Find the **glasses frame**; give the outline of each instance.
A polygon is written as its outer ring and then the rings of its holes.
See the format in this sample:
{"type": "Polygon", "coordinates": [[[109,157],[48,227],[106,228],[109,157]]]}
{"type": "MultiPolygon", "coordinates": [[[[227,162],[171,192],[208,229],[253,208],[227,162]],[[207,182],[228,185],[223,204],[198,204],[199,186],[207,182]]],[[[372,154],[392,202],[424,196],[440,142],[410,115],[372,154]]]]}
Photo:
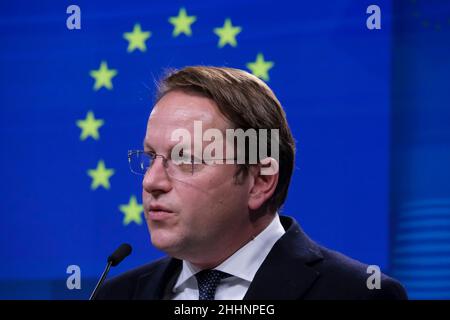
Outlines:
{"type": "MultiPolygon", "coordinates": [[[[134,172],[131,166],[131,163],[133,155],[145,154],[146,155],[150,157],[152,164],[159,156],[162,160],[164,169],[168,169],[169,167],[169,161],[173,161],[169,158],[165,157],[165,156],[151,151],[137,150],[128,150],[128,159],[130,171],[134,174],[139,175],[145,175],[145,173],[134,172]]],[[[191,157],[191,175],[195,174],[194,173],[194,166],[199,163],[195,163],[195,159],[191,157]]],[[[222,158],[224,159],[214,159],[224,161],[228,160],[238,160],[235,158],[230,159],[226,158],[222,158]]],[[[204,162],[204,159],[202,159],[202,164],[208,165],[204,162]]],[[[173,164],[177,166],[179,165],[177,164],[173,164]]]]}

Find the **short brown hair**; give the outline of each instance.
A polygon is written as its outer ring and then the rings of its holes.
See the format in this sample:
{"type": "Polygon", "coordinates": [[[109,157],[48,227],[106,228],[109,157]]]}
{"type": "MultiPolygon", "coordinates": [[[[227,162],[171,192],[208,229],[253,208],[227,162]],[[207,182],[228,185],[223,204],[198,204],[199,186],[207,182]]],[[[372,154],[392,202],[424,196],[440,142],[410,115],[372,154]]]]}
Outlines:
{"type": "MultiPolygon", "coordinates": [[[[294,166],[295,150],[295,143],[286,119],[285,113],[280,103],[268,85],[258,78],[245,71],[232,68],[204,66],[190,66],[180,70],[170,71],[159,84],[157,95],[157,101],[170,91],[179,90],[196,93],[211,99],[216,103],[220,111],[235,127],[245,130],[252,128],[256,130],[263,129],[279,129],[279,180],[274,193],[267,203],[270,208],[279,209],[285,201],[294,166]]],[[[248,165],[241,165],[244,173],[248,173],[248,165]]],[[[270,139],[268,139],[267,151],[270,152],[270,139]]]]}

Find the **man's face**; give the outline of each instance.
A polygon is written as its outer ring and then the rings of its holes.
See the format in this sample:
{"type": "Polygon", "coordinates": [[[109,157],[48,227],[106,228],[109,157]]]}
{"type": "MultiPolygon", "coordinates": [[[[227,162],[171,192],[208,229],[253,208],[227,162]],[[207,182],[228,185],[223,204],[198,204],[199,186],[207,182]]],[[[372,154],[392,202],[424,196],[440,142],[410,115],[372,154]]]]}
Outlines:
{"type": "MultiPolygon", "coordinates": [[[[198,260],[216,259],[217,253],[229,246],[234,246],[236,242],[242,241],[243,233],[248,229],[249,221],[248,201],[251,184],[247,178],[237,185],[234,178],[237,168],[234,164],[203,165],[202,169],[189,176],[181,178],[168,174],[161,158],[157,158],[143,178],[143,201],[145,216],[153,245],[174,257],[188,260],[194,263],[198,260]]],[[[186,129],[190,133],[194,142],[194,121],[202,121],[203,132],[210,128],[216,128],[224,132],[231,127],[219,111],[215,103],[207,98],[178,91],[173,91],[166,94],[155,106],[149,118],[144,145],[145,150],[170,158],[172,148],[180,141],[171,141],[172,132],[177,129],[186,129]]]]}

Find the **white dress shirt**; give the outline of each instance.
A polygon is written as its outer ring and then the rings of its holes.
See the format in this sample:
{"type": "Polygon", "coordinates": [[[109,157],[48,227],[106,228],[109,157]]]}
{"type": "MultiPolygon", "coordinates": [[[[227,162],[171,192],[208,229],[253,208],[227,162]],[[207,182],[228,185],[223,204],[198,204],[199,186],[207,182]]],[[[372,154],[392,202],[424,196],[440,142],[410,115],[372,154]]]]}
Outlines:
{"type": "MultiPolygon", "coordinates": [[[[216,291],[215,300],[242,300],[246,293],[257,271],[260,267],[274,245],[283,235],[285,231],[280,221],[278,213],[272,221],[262,232],[214,269],[233,275],[220,281],[216,291]]],[[[199,292],[195,275],[200,270],[187,261],[183,260],[182,269],[180,274],[172,290],[172,300],[198,300],[199,292]]]]}

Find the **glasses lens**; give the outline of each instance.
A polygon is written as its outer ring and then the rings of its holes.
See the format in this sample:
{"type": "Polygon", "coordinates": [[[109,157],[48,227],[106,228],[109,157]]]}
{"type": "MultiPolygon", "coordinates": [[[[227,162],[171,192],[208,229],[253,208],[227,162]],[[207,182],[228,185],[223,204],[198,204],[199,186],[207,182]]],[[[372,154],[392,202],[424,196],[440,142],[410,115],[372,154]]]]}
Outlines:
{"type": "MultiPolygon", "coordinates": [[[[194,172],[196,167],[201,167],[203,164],[198,164],[194,165],[194,160],[190,157],[186,157],[181,161],[163,160],[165,165],[166,171],[169,176],[179,179],[184,179],[188,178],[192,176],[194,172]]],[[[145,152],[141,150],[128,151],[129,166],[132,173],[139,175],[145,175],[147,171],[151,166],[154,160],[154,156],[145,152]]]]}
{"type": "Polygon", "coordinates": [[[130,169],[133,173],[141,175],[144,175],[149,167],[151,166],[152,158],[147,154],[142,151],[131,151],[129,154],[129,161],[130,169]]]}

